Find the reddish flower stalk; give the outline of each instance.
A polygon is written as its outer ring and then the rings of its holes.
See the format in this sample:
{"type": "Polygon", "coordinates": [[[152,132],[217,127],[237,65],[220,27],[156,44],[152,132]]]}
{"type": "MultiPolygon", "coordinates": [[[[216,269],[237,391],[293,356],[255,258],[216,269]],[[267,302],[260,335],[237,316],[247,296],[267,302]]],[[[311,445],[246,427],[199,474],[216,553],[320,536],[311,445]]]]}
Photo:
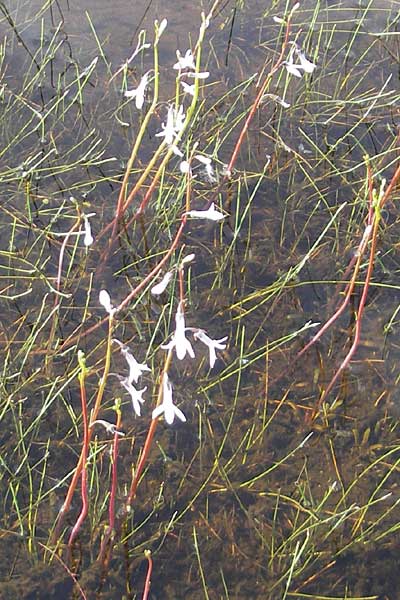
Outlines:
{"type": "Polygon", "coordinates": [[[290,13],[286,25],[285,36],[280,53],[275,63],[266,76],[254,101],[245,121],[236,143],[226,170],[226,178],[230,177],[246,134],[263,97],[266,91],[268,85],[273,76],[279,69],[284,61],[285,53],[288,45],[291,28],[291,21],[292,13],[290,13]]]}
{"type": "Polygon", "coordinates": [[[150,550],[145,550],[145,556],[147,559],[148,563],[148,567],[147,571],[142,600],[147,600],[150,589],[151,583],[151,578],[153,566],[153,563],[150,550]]]}
{"type": "Polygon", "coordinates": [[[89,435],[89,429],[87,409],[87,401],[85,384],[86,372],[86,367],[83,352],[79,351],[78,358],[80,365],[80,369],[79,378],[82,410],[83,432],[82,459],[81,474],[81,487],[82,507],[81,512],[73,528],[68,542],[68,546],[70,550],[75,539],[88,513],[87,471],[87,458],[90,438],[89,435]]]}
{"type": "MultiPolygon", "coordinates": [[[[107,346],[107,352],[106,361],[102,378],[98,390],[94,407],[91,413],[87,437],[88,437],[87,446],[89,446],[91,439],[93,430],[90,426],[97,418],[99,413],[104,392],[105,384],[109,371],[110,366],[111,346],[111,342],[113,327],[113,320],[110,316],[106,318],[109,323],[107,346]]],[[[70,508],[75,490],[85,462],[85,445],[83,445],[79,459],[69,486],[65,500],[59,514],[57,523],[54,532],[53,537],[54,541],[58,539],[64,519],[70,508]]]]}
{"type": "Polygon", "coordinates": [[[109,523],[102,542],[98,560],[103,563],[104,567],[108,566],[104,562],[108,564],[111,557],[111,549],[110,540],[111,542],[115,532],[115,508],[117,488],[117,467],[119,440],[120,436],[119,432],[121,425],[122,418],[121,411],[118,405],[116,406],[117,417],[113,442],[112,461],[112,470],[110,494],[109,507],[109,523]],[[110,549],[106,561],[105,560],[105,553],[110,545],[110,549]]]}
{"type": "MultiPolygon", "coordinates": [[[[361,249],[365,249],[370,238],[371,240],[371,246],[369,256],[368,266],[360,301],[356,316],[356,320],[354,338],[353,342],[349,350],[327,387],[321,395],[314,409],[311,419],[314,419],[327,396],[334,386],[343,370],[348,366],[358,347],[361,334],[362,319],[374,268],[377,246],[379,222],[380,222],[380,213],[384,205],[388,200],[393,189],[400,178],[400,165],[399,165],[386,189],[374,203],[373,195],[372,176],[369,166],[367,171],[368,181],[368,187],[370,202],[367,224],[359,249],[361,255],[361,249]]],[[[360,264],[361,256],[359,256],[356,263],[355,272],[349,285],[345,300],[333,316],[328,321],[313,339],[301,352],[301,354],[313,344],[341,313],[348,302],[353,288],[360,264]]]]}
{"type": "Polygon", "coordinates": [[[354,289],[362,258],[371,236],[372,229],[370,225],[367,225],[364,234],[357,250],[356,264],[355,265],[352,277],[346,288],[345,297],[343,301],[335,312],[313,337],[302,350],[298,353],[296,358],[298,358],[304,354],[313,344],[317,342],[320,338],[337,319],[342,314],[349,302],[354,289]]]}

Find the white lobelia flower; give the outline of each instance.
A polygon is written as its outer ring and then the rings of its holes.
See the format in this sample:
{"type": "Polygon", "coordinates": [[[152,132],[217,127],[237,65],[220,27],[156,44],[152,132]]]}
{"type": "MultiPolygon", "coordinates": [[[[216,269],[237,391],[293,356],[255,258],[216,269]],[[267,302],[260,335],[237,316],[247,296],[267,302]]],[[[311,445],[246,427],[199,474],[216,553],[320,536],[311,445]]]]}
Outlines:
{"type": "Polygon", "coordinates": [[[209,356],[210,368],[213,368],[215,364],[217,358],[216,353],[216,349],[222,350],[226,348],[226,343],[223,343],[228,339],[228,335],[218,340],[214,340],[209,337],[204,330],[200,329],[193,333],[195,338],[202,342],[208,347],[209,351],[209,356]]]}
{"type": "Polygon", "coordinates": [[[195,255],[196,254],[192,253],[188,255],[187,255],[181,260],[180,267],[181,268],[185,265],[191,263],[195,259],[195,255]]]}
{"type": "Polygon", "coordinates": [[[195,356],[192,346],[190,342],[185,335],[185,320],[182,301],[179,302],[175,318],[176,328],[171,341],[167,344],[160,347],[167,350],[174,348],[178,359],[181,360],[186,356],[187,352],[191,358],[194,358],[195,356]]]}
{"type": "Polygon", "coordinates": [[[179,50],[176,50],[176,54],[178,61],[178,62],[173,65],[173,68],[178,70],[182,70],[187,68],[195,70],[196,68],[193,55],[191,49],[188,49],[185,54],[186,55],[182,56],[179,50]]]}
{"type": "Polygon", "coordinates": [[[163,390],[163,396],[162,403],[153,410],[152,415],[152,420],[156,419],[163,413],[166,422],[171,425],[176,417],[182,421],[182,422],[186,422],[186,417],[180,409],[174,405],[172,397],[172,385],[170,381],[167,373],[165,372],[163,376],[163,380],[162,384],[163,390]]]}
{"type": "Polygon", "coordinates": [[[205,171],[207,175],[208,179],[210,183],[214,183],[218,180],[215,177],[213,168],[211,158],[201,155],[195,155],[194,158],[196,159],[204,165],[205,171]]]}
{"type": "Polygon", "coordinates": [[[210,73],[208,72],[189,72],[185,74],[189,77],[197,79],[206,79],[209,77],[210,73]]]}
{"type": "Polygon", "coordinates": [[[183,107],[181,104],[178,110],[171,104],[168,109],[167,118],[166,123],[161,124],[162,131],[156,134],[156,137],[164,137],[165,142],[170,146],[172,145],[175,138],[177,134],[181,132],[183,128],[185,117],[183,111],[183,107]]]}
{"type": "Polygon", "coordinates": [[[265,100],[270,99],[272,100],[283,107],[284,108],[290,108],[288,107],[292,106],[279,96],[274,94],[267,93],[262,96],[261,101],[262,102],[267,101],[265,100]]]}
{"type": "Polygon", "coordinates": [[[161,36],[165,30],[167,26],[168,22],[166,18],[164,18],[159,25],[157,20],[155,23],[156,29],[156,35],[155,44],[158,44],[159,40],[161,36]]]}
{"type": "Polygon", "coordinates": [[[96,424],[102,425],[106,430],[108,433],[112,434],[116,434],[119,436],[125,436],[125,433],[119,430],[117,430],[116,425],[107,421],[100,419],[93,421],[90,425],[90,427],[92,427],[96,424]]]}
{"type": "Polygon", "coordinates": [[[129,349],[130,348],[114,337],[113,341],[119,345],[121,352],[126,360],[128,364],[129,368],[129,374],[127,379],[130,384],[133,382],[137,383],[138,379],[141,377],[142,373],[148,371],[152,370],[145,364],[138,363],[134,356],[129,352],[129,349]]]}
{"type": "Polygon", "coordinates": [[[91,213],[88,215],[83,214],[84,226],[84,244],[87,248],[88,247],[93,244],[94,239],[93,238],[91,230],[90,222],[88,217],[92,216],[96,213],[91,213]]]}
{"type": "Polygon", "coordinates": [[[124,92],[124,96],[129,99],[135,99],[135,104],[137,109],[142,109],[145,99],[145,93],[149,78],[149,71],[144,75],[143,75],[137,88],[131,90],[127,90],[124,92]]]}
{"type": "Polygon", "coordinates": [[[172,144],[171,143],[170,148],[176,156],[180,157],[181,159],[184,155],[183,152],[175,145],[177,144],[172,144]]]}
{"type": "Polygon", "coordinates": [[[172,279],[173,275],[173,271],[168,271],[163,277],[161,281],[157,284],[152,287],[150,291],[152,295],[157,296],[161,295],[166,289],[172,279]]]}
{"type": "Polygon", "coordinates": [[[143,393],[147,390],[147,387],[142,388],[141,390],[137,390],[132,384],[128,377],[125,378],[118,376],[121,384],[130,395],[134,412],[137,416],[141,416],[141,404],[144,403],[144,398],[142,397],[143,393]]]}
{"type": "Polygon", "coordinates": [[[219,221],[225,218],[225,215],[216,209],[213,202],[210,207],[206,210],[193,210],[186,212],[187,216],[194,218],[205,219],[215,221],[219,221]]]}
{"type": "Polygon", "coordinates": [[[99,296],[99,301],[100,303],[109,315],[111,316],[115,313],[116,309],[112,305],[109,293],[105,290],[104,289],[100,291],[99,296]]]}
{"type": "Polygon", "coordinates": [[[304,53],[298,45],[294,41],[292,44],[292,48],[289,54],[288,60],[283,63],[287,71],[291,74],[301,79],[303,73],[301,72],[312,73],[317,66],[306,58],[304,53]],[[295,53],[301,64],[295,64],[293,59],[295,53]]]}
{"type": "Polygon", "coordinates": [[[190,163],[188,161],[184,160],[183,162],[182,160],[179,166],[181,173],[186,174],[190,174],[191,176],[192,172],[190,167],[190,163]]]}
{"type": "Polygon", "coordinates": [[[312,74],[315,69],[316,67],[316,64],[310,61],[306,58],[304,53],[301,49],[301,48],[295,46],[295,51],[299,60],[300,60],[300,67],[304,72],[312,74]]]}
{"type": "Polygon", "coordinates": [[[192,96],[194,96],[195,92],[195,84],[189,84],[184,81],[180,80],[182,81],[180,82],[183,88],[184,92],[192,96]]]}

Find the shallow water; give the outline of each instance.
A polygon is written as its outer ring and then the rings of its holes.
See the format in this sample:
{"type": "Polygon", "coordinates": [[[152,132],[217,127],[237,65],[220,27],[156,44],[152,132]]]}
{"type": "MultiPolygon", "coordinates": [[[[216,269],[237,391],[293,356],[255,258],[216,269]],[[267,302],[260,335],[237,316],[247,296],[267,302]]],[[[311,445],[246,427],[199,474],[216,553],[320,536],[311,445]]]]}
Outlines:
{"type": "MultiPolygon", "coordinates": [[[[115,305],[147,275],[174,236],[179,215],[174,208],[183,196],[177,157],[171,161],[160,196],[156,192],[145,218],[127,231],[104,268],[100,263],[107,239],[99,235],[113,215],[123,172],[141,120],[138,110],[122,101],[122,74],[114,76],[135,47],[140,29],[147,29],[151,41],[154,18],[169,20],[160,45],[160,104],[147,132],[131,180],[137,179],[159,144],[158,132],[175,87],[171,66],[198,35],[200,6],[185,2],[32,1],[3,6],[0,36],[5,45],[2,73],[2,127],[0,231],[0,299],[2,303],[1,460],[2,517],[0,598],[141,598],[147,566],[143,551],[151,548],[154,563],[150,598],[388,598],[395,600],[399,583],[397,569],[399,435],[398,428],[398,218],[395,200],[387,205],[379,238],[379,252],[357,352],[315,423],[306,419],[352,342],[360,285],[343,315],[323,339],[297,361],[296,354],[331,313],[340,300],[340,282],[362,234],[366,210],[364,154],[370,154],[377,184],[394,173],[399,102],[397,24],[399,2],[302,3],[292,30],[317,67],[312,77],[287,79],[283,69],[271,90],[292,105],[287,111],[265,100],[254,119],[230,183],[212,181],[197,167],[192,206],[200,209],[212,198],[230,215],[222,226],[191,221],[184,233],[185,252],[196,252],[187,293],[186,325],[205,328],[213,338],[230,337],[213,370],[208,370],[206,353],[196,346],[196,361],[173,362],[170,374],[176,400],[188,419],[186,424],[159,424],[151,457],[125,530],[117,533],[112,560],[105,570],[95,563],[107,519],[111,437],[96,431],[90,468],[90,515],[70,558],[64,551],[51,558],[51,533],[81,449],[80,399],[76,368],[76,347],[84,350],[91,369],[86,388],[92,407],[104,364],[106,326],[78,339],[76,346],[59,350],[69,335],[95,324],[105,315],[97,301],[99,290],[106,286],[115,305]],[[95,245],[87,250],[78,243],[68,243],[60,290],[65,296],[54,294],[63,235],[77,218],[72,198],[91,217],[95,245]],[[88,80],[77,77],[98,57],[88,80]],[[83,593],[75,587],[65,563],[76,573],[83,593]]],[[[271,16],[284,14],[284,2],[223,2],[207,32],[203,57],[210,76],[201,94],[204,104],[193,134],[201,151],[212,155],[218,172],[229,159],[246,110],[257,93],[254,84],[239,85],[269,65],[282,40],[271,16]]],[[[153,372],[143,377],[148,390],[142,418],[135,417],[116,377],[108,378],[102,418],[114,421],[113,399],[121,395],[123,412],[118,471],[117,513],[122,510],[133,468],[145,438],[164,354],[159,348],[173,330],[176,299],[167,296],[155,301],[147,291],[119,316],[116,333],[153,372]]],[[[127,74],[129,88],[136,86],[142,74],[152,67],[151,51],[143,52],[127,74]]],[[[65,542],[81,508],[78,490],[66,523],[65,542]]],[[[122,356],[113,350],[112,372],[125,373],[126,365],[122,356]]]]}

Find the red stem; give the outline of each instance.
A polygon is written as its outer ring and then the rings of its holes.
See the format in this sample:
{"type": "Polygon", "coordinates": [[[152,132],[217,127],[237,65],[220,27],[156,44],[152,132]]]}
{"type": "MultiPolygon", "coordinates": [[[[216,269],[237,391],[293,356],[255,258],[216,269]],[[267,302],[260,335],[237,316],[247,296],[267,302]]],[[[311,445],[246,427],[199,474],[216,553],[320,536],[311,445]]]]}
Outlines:
{"type": "Polygon", "coordinates": [[[152,442],[158,423],[158,419],[152,419],[150,424],[141,456],[133,478],[128,496],[126,500],[126,511],[128,512],[136,493],[140,478],[152,446],[152,442]]]}
{"type": "Polygon", "coordinates": [[[352,278],[351,279],[346,289],[346,294],[344,300],[335,312],[313,337],[303,349],[298,353],[296,358],[298,358],[304,354],[328,329],[337,319],[343,312],[348,304],[354,289],[362,258],[371,235],[371,230],[370,226],[367,226],[357,251],[357,259],[352,278]]]}
{"type": "MultiPolygon", "coordinates": [[[[400,176],[400,163],[380,199],[377,207],[373,207],[372,173],[368,167],[368,188],[370,200],[370,204],[368,216],[368,224],[363,237],[360,247],[364,244],[365,248],[370,236],[372,240],[371,245],[368,266],[361,297],[356,317],[355,333],[353,342],[347,354],[319,399],[313,412],[312,419],[318,413],[319,409],[334,386],[343,370],[348,366],[359,344],[361,333],[361,327],[363,314],[375,263],[378,234],[378,230],[380,217],[379,213],[389,197],[400,176]],[[366,233],[371,226],[372,228],[372,235],[366,233]]],[[[332,317],[322,329],[326,330],[332,321],[332,317]]],[[[339,310],[333,315],[337,318],[339,310]]],[[[355,268],[359,267],[358,260],[355,268]]],[[[313,337],[312,344],[316,340],[313,337]]],[[[311,346],[311,343],[305,347],[311,346]]],[[[355,279],[354,274],[352,280],[355,279]]]]}
{"type": "Polygon", "coordinates": [[[84,433],[83,439],[81,471],[81,485],[82,507],[81,512],[72,530],[68,543],[69,548],[71,548],[82,524],[86,518],[88,511],[87,475],[87,459],[89,443],[89,429],[88,424],[87,403],[84,372],[80,372],[80,388],[81,394],[82,414],[84,433]]]}
{"type": "Polygon", "coordinates": [[[286,49],[288,44],[290,32],[290,16],[286,26],[285,37],[278,59],[269,72],[266,77],[248,114],[234,149],[226,171],[226,177],[230,177],[234,165],[238,157],[239,151],[252,120],[264,94],[270,80],[277,71],[282,65],[286,49]]]}
{"type": "MultiPolygon", "coordinates": [[[[109,524],[103,539],[98,559],[100,562],[104,560],[106,551],[111,537],[115,530],[115,509],[117,486],[117,466],[118,456],[119,438],[118,431],[120,430],[122,417],[121,412],[117,407],[117,413],[116,430],[113,441],[112,464],[112,471],[109,506],[109,524]]],[[[111,547],[107,559],[107,564],[111,557],[111,547]]]]}
{"type": "Polygon", "coordinates": [[[150,589],[151,583],[151,578],[153,566],[153,562],[152,560],[151,553],[148,549],[145,553],[148,563],[148,567],[147,572],[142,599],[143,600],[147,600],[150,589]]]}

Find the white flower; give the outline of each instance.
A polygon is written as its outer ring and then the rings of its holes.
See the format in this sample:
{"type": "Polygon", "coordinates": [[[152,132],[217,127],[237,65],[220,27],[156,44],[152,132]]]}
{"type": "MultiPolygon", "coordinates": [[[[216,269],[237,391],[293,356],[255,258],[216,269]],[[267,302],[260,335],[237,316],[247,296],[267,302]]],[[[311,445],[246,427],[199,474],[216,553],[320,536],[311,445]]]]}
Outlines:
{"type": "Polygon", "coordinates": [[[163,388],[163,398],[162,403],[153,410],[152,415],[152,419],[157,419],[163,412],[165,420],[168,424],[172,424],[176,415],[182,422],[186,422],[186,417],[180,409],[174,405],[172,397],[172,386],[166,371],[163,376],[163,380],[162,384],[163,388]]]}
{"type": "Polygon", "coordinates": [[[206,210],[191,210],[186,213],[189,217],[193,218],[206,219],[214,221],[219,221],[225,218],[225,215],[217,210],[213,202],[210,207],[206,210]]]}
{"type": "Polygon", "coordinates": [[[193,253],[190,254],[184,257],[181,261],[180,268],[181,268],[186,264],[191,263],[195,258],[195,254],[193,253]]]}
{"type": "Polygon", "coordinates": [[[183,128],[185,117],[182,104],[177,111],[174,106],[170,105],[168,109],[167,118],[166,123],[161,123],[162,131],[156,134],[156,137],[164,137],[166,143],[171,146],[177,134],[181,132],[183,128]]]}
{"type": "Polygon", "coordinates": [[[193,334],[195,338],[199,340],[206,345],[209,349],[209,355],[210,369],[214,366],[217,358],[215,350],[218,349],[222,350],[226,348],[226,343],[222,343],[228,339],[228,335],[218,340],[214,340],[209,337],[204,330],[199,329],[193,334]]]}
{"type": "Polygon", "coordinates": [[[175,318],[176,328],[171,341],[167,344],[160,347],[168,350],[174,348],[178,359],[181,360],[186,356],[187,352],[191,358],[194,358],[195,356],[192,346],[190,342],[185,335],[185,320],[182,301],[179,302],[175,318]]]}
{"type": "Polygon", "coordinates": [[[262,102],[268,99],[270,99],[285,108],[289,108],[291,105],[284,100],[279,96],[274,94],[273,94],[268,93],[263,95],[261,100],[262,102]]]}
{"type": "Polygon", "coordinates": [[[111,303],[110,294],[104,289],[100,291],[99,296],[99,301],[100,303],[109,315],[112,316],[116,310],[111,303]]]}
{"type": "Polygon", "coordinates": [[[129,368],[129,374],[127,379],[130,384],[133,382],[137,383],[143,372],[150,371],[150,368],[145,364],[138,363],[134,356],[129,352],[129,348],[117,339],[114,338],[113,341],[119,345],[122,353],[128,364],[129,368]]]}
{"type": "Polygon", "coordinates": [[[195,90],[195,84],[189,84],[184,81],[182,81],[180,82],[184,90],[184,92],[192,96],[194,96],[195,90]]]}
{"type": "Polygon", "coordinates": [[[292,48],[289,54],[288,60],[283,63],[288,72],[293,75],[297,77],[302,77],[302,71],[308,73],[312,73],[317,66],[306,58],[304,53],[298,45],[294,41],[292,44],[292,48]],[[295,53],[301,64],[295,64],[293,58],[295,53]]]}
{"type": "Polygon", "coordinates": [[[166,289],[171,280],[173,275],[172,271],[168,271],[164,276],[160,282],[151,288],[151,294],[157,296],[162,294],[166,289]]]}
{"type": "Polygon", "coordinates": [[[213,183],[217,181],[214,175],[214,170],[212,166],[212,162],[210,158],[202,155],[195,155],[194,158],[195,158],[204,165],[205,170],[209,181],[211,183],[213,183]]]}
{"type": "Polygon", "coordinates": [[[116,434],[119,436],[124,436],[125,434],[124,432],[117,430],[115,424],[113,424],[107,421],[100,419],[93,421],[90,425],[90,427],[92,427],[96,424],[102,425],[106,430],[107,432],[112,434],[116,434]]]}
{"type": "Polygon", "coordinates": [[[94,240],[92,235],[91,228],[88,217],[94,215],[94,213],[92,213],[88,215],[83,214],[84,224],[84,245],[87,247],[91,245],[92,245],[94,240]]]}
{"type": "Polygon", "coordinates": [[[129,380],[128,377],[124,378],[117,376],[121,384],[130,395],[134,412],[137,416],[141,416],[141,405],[144,401],[143,396],[142,398],[143,393],[147,390],[147,387],[142,388],[144,389],[138,390],[136,389],[129,380]]]}
{"type": "Polygon", "coordinates": [[[173,68],[176,69],[182,70],[187,68],[195,70],[196,67],[191,49],[188,49],[183,57],[182,55],[181,55],[179,50],[176,50],[176,54],[177,56],[178,62],[174,64],[173,68]]]}
{"type": "Polygon", "coordinates": [[[209,77],[210,73],[208,72],[189,72],[185,74],[189,77],[197,79],[205,79],[209,77]]]}
{"type": "Polygon", "coordinates": [[[182,151],[175,145],[177,144],[172,144],[169,146],[171,150],[172,150],[175,155],[181,158],[184,156],[182,151]]]}
{"type": "Polygon", "coordinates": [[[156,31],[156,35],[155,44],[157,44],[158,43],[161,36],[166,28],[168,23],[166,18],[164,18],[159,25],[157,20],[156,22],[155,20],[156,31]]]}
{"type": "Polygon", "coordinates": [[[315,69],[317,65],[313,63],[306,58],[304,52],[299,48],[295,46],[295,51],[300,61],[300,67],[304,72],[312,74],[315,69]]]}
{"type": "Polygon", "coordinates": [[[135,104],[137,109],[142,109],[145,99],[145,93],[149,78],[149,72],[147,72],[141,79],[137,89],[127,90],[123,93],[125,97],[131,99],[135,98],[135,104]]]}
{"type": "Polygon", "coordinates": [[[190,164],[188,161],[184,160],[183,162],[182,160],[179,166],[180,170],[183,174],[188,174],[188,172],[191,176],[191,171],[190,164]]]}

